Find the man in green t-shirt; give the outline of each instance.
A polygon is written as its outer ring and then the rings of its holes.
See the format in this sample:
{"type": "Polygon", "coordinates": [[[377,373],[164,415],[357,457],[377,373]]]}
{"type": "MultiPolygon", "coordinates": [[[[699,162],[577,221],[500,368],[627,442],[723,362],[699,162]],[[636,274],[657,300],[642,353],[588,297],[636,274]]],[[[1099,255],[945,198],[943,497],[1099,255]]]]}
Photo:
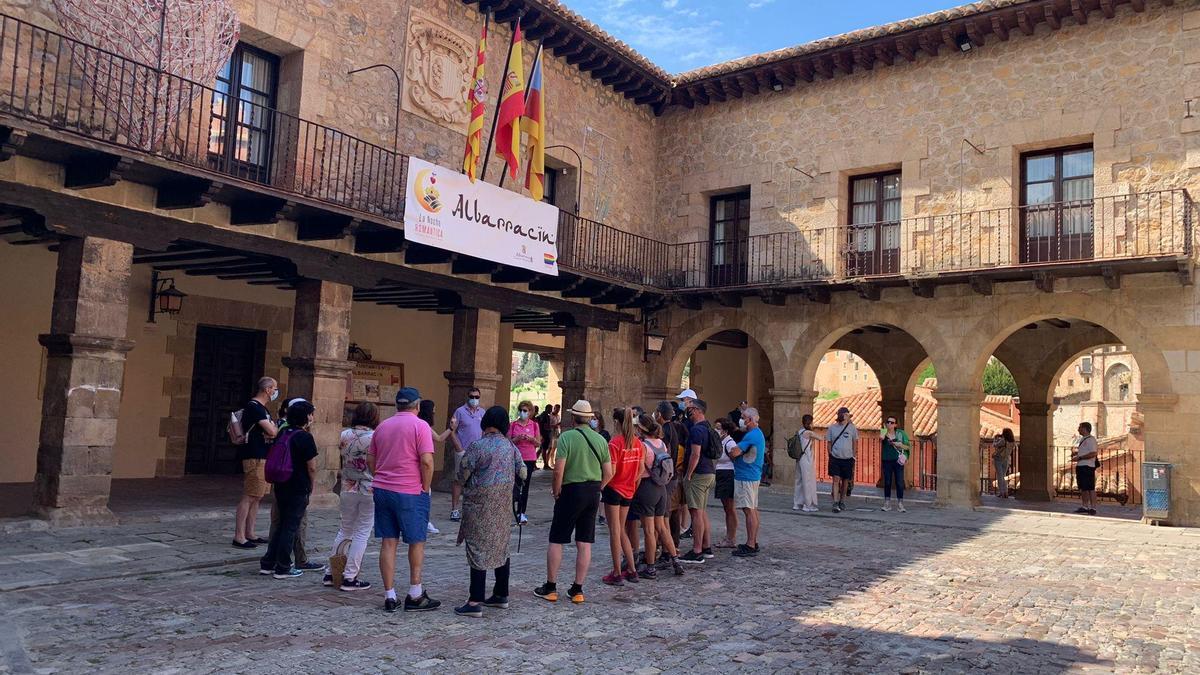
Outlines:
{"type": "Polygon", "coordinates": [[[563,553],[563,545],[570,543],[573,532],[577,550],[575,579],[567,594],[575,604],[584,602],[582,586],[590,565],[591,546],[595,538],[596,516],[600,501],[600,491],[614,477],[607,442],[588,426],[594,416],[590,403],[581,399],[566,413],[573,418],[574,428],[560,434],[556,450],[552,493],[556,501],[550,530],[547,557],[547,582],[533,591],[535,595],[552,602],[557,602],[556,579],[563,553]]]}

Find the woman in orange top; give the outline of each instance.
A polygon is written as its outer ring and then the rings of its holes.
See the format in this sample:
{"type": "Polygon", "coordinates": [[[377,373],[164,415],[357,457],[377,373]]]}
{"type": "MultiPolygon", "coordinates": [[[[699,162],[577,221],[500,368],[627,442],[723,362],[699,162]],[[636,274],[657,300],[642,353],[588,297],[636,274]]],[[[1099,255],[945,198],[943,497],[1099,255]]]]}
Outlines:
{"type": "Polygon", "coordinates": [[[639,581],[631,542],[626,533],[625,524],[633,497],[641,479],[645,448],[634,432],[634,413],[630,407],[614,410],[614,418],[618,432],[608,444],[614,475],[601,494],[610,535],[610,548],[613,560],[612,572],[601,579],[605,584],[617,586],[623,585],[623,579],[635,584],[639,581]],[[622,574],[622,555],[629,566],[622,574]]]}

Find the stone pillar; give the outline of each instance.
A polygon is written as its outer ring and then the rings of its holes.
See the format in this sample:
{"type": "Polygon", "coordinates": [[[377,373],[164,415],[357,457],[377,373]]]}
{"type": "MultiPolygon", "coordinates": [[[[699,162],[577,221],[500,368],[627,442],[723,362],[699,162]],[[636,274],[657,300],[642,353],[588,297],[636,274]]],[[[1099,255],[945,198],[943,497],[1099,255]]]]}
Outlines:
{"type": "MultiPolygon", "coordinates": [[[[564,358],[563,379],[559,382],[562,392],[562,404],[564,412],[579,400],[588,400],[597,414],[605,414],[602,391],[597,378],[603,354],[600,341],[600,333],[598,329],[582,327],[569,327],[566,333],[564,343],[564,358]]],[[[569,421],[564,421],[564,426],[569,426],[569,421]]]]}
{"type": "Polygon", "coordinates": [[[913,431],[910,427],[909,421],[906,416],[907,402],[904,398],[885,398],[881,400],[881,420],[885,420],[890,416],[894,416],[899,423],[900,427],[909,432],[910,437],[913,435],[913,431]]]}
{"type": "MultiPolygon", "coordinates": [[[[1198,397],[1191,393],[1183,396],[1171,393],[1140,392],[1137,405],[1143,416],[1144,461],[1167,462],[1172,463],[1170,516],[1169,525],[1194,527],[1200,524],[1200,503],[1197,499],[1197,475],[1194,454],[1195,423],[1190,420],[1194,417],[1185,413],[1190,410],[1197,410],[1198,397]]],[[[1137,476],[1137,485],[1142,488],[1141,477],[1137,476]]]]}
{"type": "Polygon", "coordinates": [[[933,394],[938,404],[937,465],[937,494],[936,501],[939,506],[962,506],[969,507],[978,505],[980,488],[979,411],[982,395],[979,391],[947,391],[935,390],[933,394]]]}
{"type": "MultiPolygon", "coordinates": [[[[133,246],[121,242],[90,237],[67,240],[60,244],[49,334],[39,335],[39,342],[47,349],[47,357],[33,506],[34,514],[62,525],[98,524],[116,522],[108,507],[111,484],[112,458],[116,436],[126,353],[133,347],[133,341],[126,339],[133,246]]],[[[147,435],[157,427],[147,424],[147,435]]]]}
{"type": "MultiPolygon", "coordinates": [[[[501,377],[497,372],[501,336],[499,312],[475,308],[463,308],[455,311],[453,322],[452,344],[450,370],[443,372],[449,386],[446,416],[447,421],[455,410],[466,402],[468,392],[473,387],[480,389],[482,407],[495,405],[497,390],[501,377]]],[[[435,485],[439,491],[449,491],[451,482],[444,468],[453,466],[452,457],[456,449],[451,440],[447,438],[435,485]]]]}
{"type": "Polygon", "coordinates": [[[317,506],[331,506],[337,502],[333,490],[340,464],[339,437],[342,426],[346,392],[346,379],[353,365],[347,360],[353,290],[351,286],[316,280],[306,279],[297,283],[293,313],[292,354],[282,360],[289,370],[287,396],[305,398],[317,408],[312,431],[319,451],[318,468],[311,503],[317,506]]]}
{"type": "Polygon", "coordinates": [[[817,392],[812,390],[780,389],[771,388],[769,392],[772,399],[773,415],[773,431],[770,450],[773,454],[774,464],[774,475],[771,484],[794,485],[796,478],[795,461],[788,456],[786,451],[788,439],[794,436],[801,427],[801,420],[804,414],[811,414],[817,392]]]}
{"type": "Polygon", "coordinates": [[[481,391],[481,406],[488,407],[495,404],[497,389],[501,379],[497,369],[500,340],[500,313],[495,311],[473,308],[458,309],[454,314],[450,371],[443,373],[449,384],[448,415],[452,414],[453,410],[465,403],[468,391],[474,386],[481,391]]]}
{"type": "Polygon", "coordinates": [[[1053,429],[1053,418],[1050,404],[1046,402],[1028,401],[1022,400],[1018,406],[1020,414],[1020,438],[1018,448],[1018,462],[1020,473],[1020,486],[1015,495],[1021,500],[1044,501],[1053,497],[1054,491],[1053,480],[1054,476],[1053,429]]]}

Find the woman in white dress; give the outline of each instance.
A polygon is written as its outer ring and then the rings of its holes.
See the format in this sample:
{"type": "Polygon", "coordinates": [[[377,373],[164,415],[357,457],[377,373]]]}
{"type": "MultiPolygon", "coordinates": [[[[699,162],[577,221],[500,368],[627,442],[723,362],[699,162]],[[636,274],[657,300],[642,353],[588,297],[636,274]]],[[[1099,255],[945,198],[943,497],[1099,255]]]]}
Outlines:
{"type": "Polygon", "coordinates": [[[802,416],[802,427],[797,433],[803,451],[800,459],[796,460],[796,478],[793,501],[793,510],[808,512],[818,512],[816,479],[814,463],[814,442],[820,439],[819,435],[812,430],[813,417],[810,413],[802,416]]]}

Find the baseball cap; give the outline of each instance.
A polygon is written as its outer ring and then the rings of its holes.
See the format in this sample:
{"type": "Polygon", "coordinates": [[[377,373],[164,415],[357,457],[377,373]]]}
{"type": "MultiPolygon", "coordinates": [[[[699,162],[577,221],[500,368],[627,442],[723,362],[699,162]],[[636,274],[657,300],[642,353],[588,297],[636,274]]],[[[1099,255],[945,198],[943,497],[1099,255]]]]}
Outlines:
{"type": "Polygon", "coordinates": [[[689,398],[694,399],[698,398],[696,393],[693,389],[689,388],[684,390],[676,396],[676,399],[682,399],[689,398]]]}
{"type": "Polygon", "coordinates": [[[413,387],[404,387],[397,392],[396,399],[397,406],[408,406],[420,400],[421,396],[417,389],[413,387]]]}

